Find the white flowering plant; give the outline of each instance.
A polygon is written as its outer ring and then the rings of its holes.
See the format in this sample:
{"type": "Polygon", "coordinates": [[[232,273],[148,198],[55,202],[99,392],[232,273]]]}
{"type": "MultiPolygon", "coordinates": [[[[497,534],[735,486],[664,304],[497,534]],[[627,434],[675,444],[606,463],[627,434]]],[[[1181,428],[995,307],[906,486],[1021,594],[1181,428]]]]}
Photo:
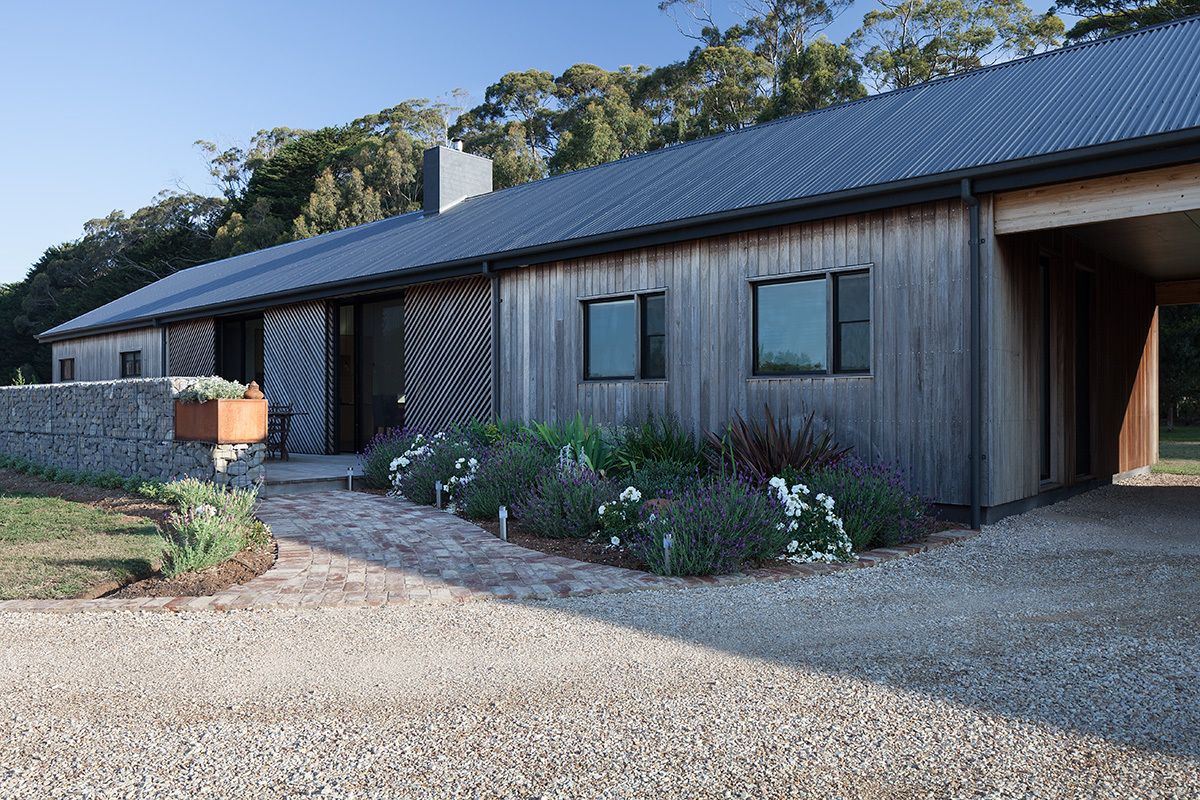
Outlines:
{"type": "Polygon", "coordinates": [[[442,501],[448,504],[453,502],[456,493],[473,479],[479,465],[470,442],[445,430],[429,436],[419,434],[414,437],[408,449],[392,460],[389,466],[389,477],[392,495],[402,495],[413,502],[431,505],[437,501],[435,485],[439,480],[443,486],[442,501]]]}
{"type": "Polygon", "coordinates": [[[776,523],[777,539],[781,544],[779,560],[795,563],[821,562],[826,563],[850,561],[854,558],[853,546],[841,518],[837,515],[835,499],[821,492],[815,494],[802,481],[790,484],[782,477],[776,476],[769,481],[769,490],[779,509],[782,519],[776,523]]]}
{"type": "Polygon", "coordinates": [[[609,539],[611,546],[619,546],[629,531],[642,525],[642,510],[645,501],[642,492],[631,484],[621,491],[618,497],[601,504],[597,509],[597,514],[601,524],[602,531],[609,539]]]}

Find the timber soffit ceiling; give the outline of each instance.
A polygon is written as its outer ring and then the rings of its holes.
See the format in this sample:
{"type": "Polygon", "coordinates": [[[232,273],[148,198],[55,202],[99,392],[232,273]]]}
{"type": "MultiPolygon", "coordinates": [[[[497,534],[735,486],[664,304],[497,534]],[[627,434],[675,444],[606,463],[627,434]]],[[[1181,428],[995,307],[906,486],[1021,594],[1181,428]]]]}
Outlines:
{"type": "Polygon", "coordinates": [[[355,285],[387,277],[399,284],[446,266],[471,264],[476,273],[484,261],[542,251],[532,262],[551,260],[553,250],[602,237],[631,235],[689,220],[877,187],[879,192],[923,178],[1030,159],[1200,128],[1200,18],[1191,18],[1100,41],[1078,45],[659,150],[471,198],[439,214],[413,213],[186,269],[41,334],[46,339],[200,315],[210,309],[337,287],[350,294],[355,285]]]}

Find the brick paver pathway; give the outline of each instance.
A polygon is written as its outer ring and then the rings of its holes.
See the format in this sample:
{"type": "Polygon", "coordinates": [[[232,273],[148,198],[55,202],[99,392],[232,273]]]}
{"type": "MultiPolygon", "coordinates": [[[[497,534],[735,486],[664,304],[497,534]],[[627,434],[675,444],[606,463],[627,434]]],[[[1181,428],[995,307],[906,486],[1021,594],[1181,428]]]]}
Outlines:
{"type": "Polygon", "coordinates": [[[278,546],[277,562],[262,576],[209,597],[33,601],[13,600],[0,602],[0,610],[64,612],[94,610],[186,611],[462,602],[483,599],[539,599],[652,589],[676,589],[786,579],[872,565],[971,537],[974,532],[956,531],[938,534],[916,544],[861,553],[857,563],[832,565],[782,565],[719,577],[668,578],[541,553],[499,540],[483,529],[446,512],[394,498],[356,492],[334,491],[263,498],[257,515],[271,527],[278,546]]]}

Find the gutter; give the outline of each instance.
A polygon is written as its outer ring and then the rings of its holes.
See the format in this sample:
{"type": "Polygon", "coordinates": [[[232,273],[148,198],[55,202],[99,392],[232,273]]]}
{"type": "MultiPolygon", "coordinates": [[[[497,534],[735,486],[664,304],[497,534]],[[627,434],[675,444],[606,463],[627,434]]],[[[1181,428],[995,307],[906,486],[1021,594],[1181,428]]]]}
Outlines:
{"type": "Polygon", "coordinates": [[[969,212],[969,229],[968,240],[970,284],[969,377],[970,418],[969,433],[970,519],[971,528],[979,531],[982,521],[982,496],[983,438],[982,434],[983,396],[982,363],[983,359],[981,250],[984,242],[981,232],[979,199],[973,194],[971,178],[963,178],[960,185],[960,195],[969,212]]]}
{"type": "MultiPolygon", "coordinates": [[[[981,194],[1119,173],[1200,160],[1200,127],[934,175],[727,211],[491,254],[380,273],[364,278],[356,278],[258,296],[241,302],[209,304],[155,317],[163,323],[227,313],[241,313],[289,303],[367,293],[414,284],[479,273],[484,260],[496,271],[574,258],[880,210],[931,201],[961,198],[960,181],[970,178],[973,191],[981,194]]],[[[47,342],[150,325],[148,316],[39,335],[39,341],[47,342]]]]}

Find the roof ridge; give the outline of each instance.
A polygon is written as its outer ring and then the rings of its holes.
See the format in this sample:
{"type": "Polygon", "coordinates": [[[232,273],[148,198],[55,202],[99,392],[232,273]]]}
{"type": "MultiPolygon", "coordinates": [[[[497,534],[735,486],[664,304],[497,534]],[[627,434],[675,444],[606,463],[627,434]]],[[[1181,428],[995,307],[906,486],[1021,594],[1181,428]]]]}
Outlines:
{"type": "Polygon", "coordinates": [[[901,94],[927,90],[933,86],[965,79],[1034,61],[1107,44],[1169,27],[1199,22],[1199,14],[1138,28],[1108,37],[1066,45],[1049,50],[983,66],[958,74],[942,76],[918,83],[823,107],[749,125],[745,127],[713,134],[695,139],[672,143],[659,148],[629,155],[616,160],[541,178],[490,192],[465,198],[463,202],[500,195],[520,189],[629,162],[697,144],[706,143],[802,118],[819,115],[901,94]]]}

